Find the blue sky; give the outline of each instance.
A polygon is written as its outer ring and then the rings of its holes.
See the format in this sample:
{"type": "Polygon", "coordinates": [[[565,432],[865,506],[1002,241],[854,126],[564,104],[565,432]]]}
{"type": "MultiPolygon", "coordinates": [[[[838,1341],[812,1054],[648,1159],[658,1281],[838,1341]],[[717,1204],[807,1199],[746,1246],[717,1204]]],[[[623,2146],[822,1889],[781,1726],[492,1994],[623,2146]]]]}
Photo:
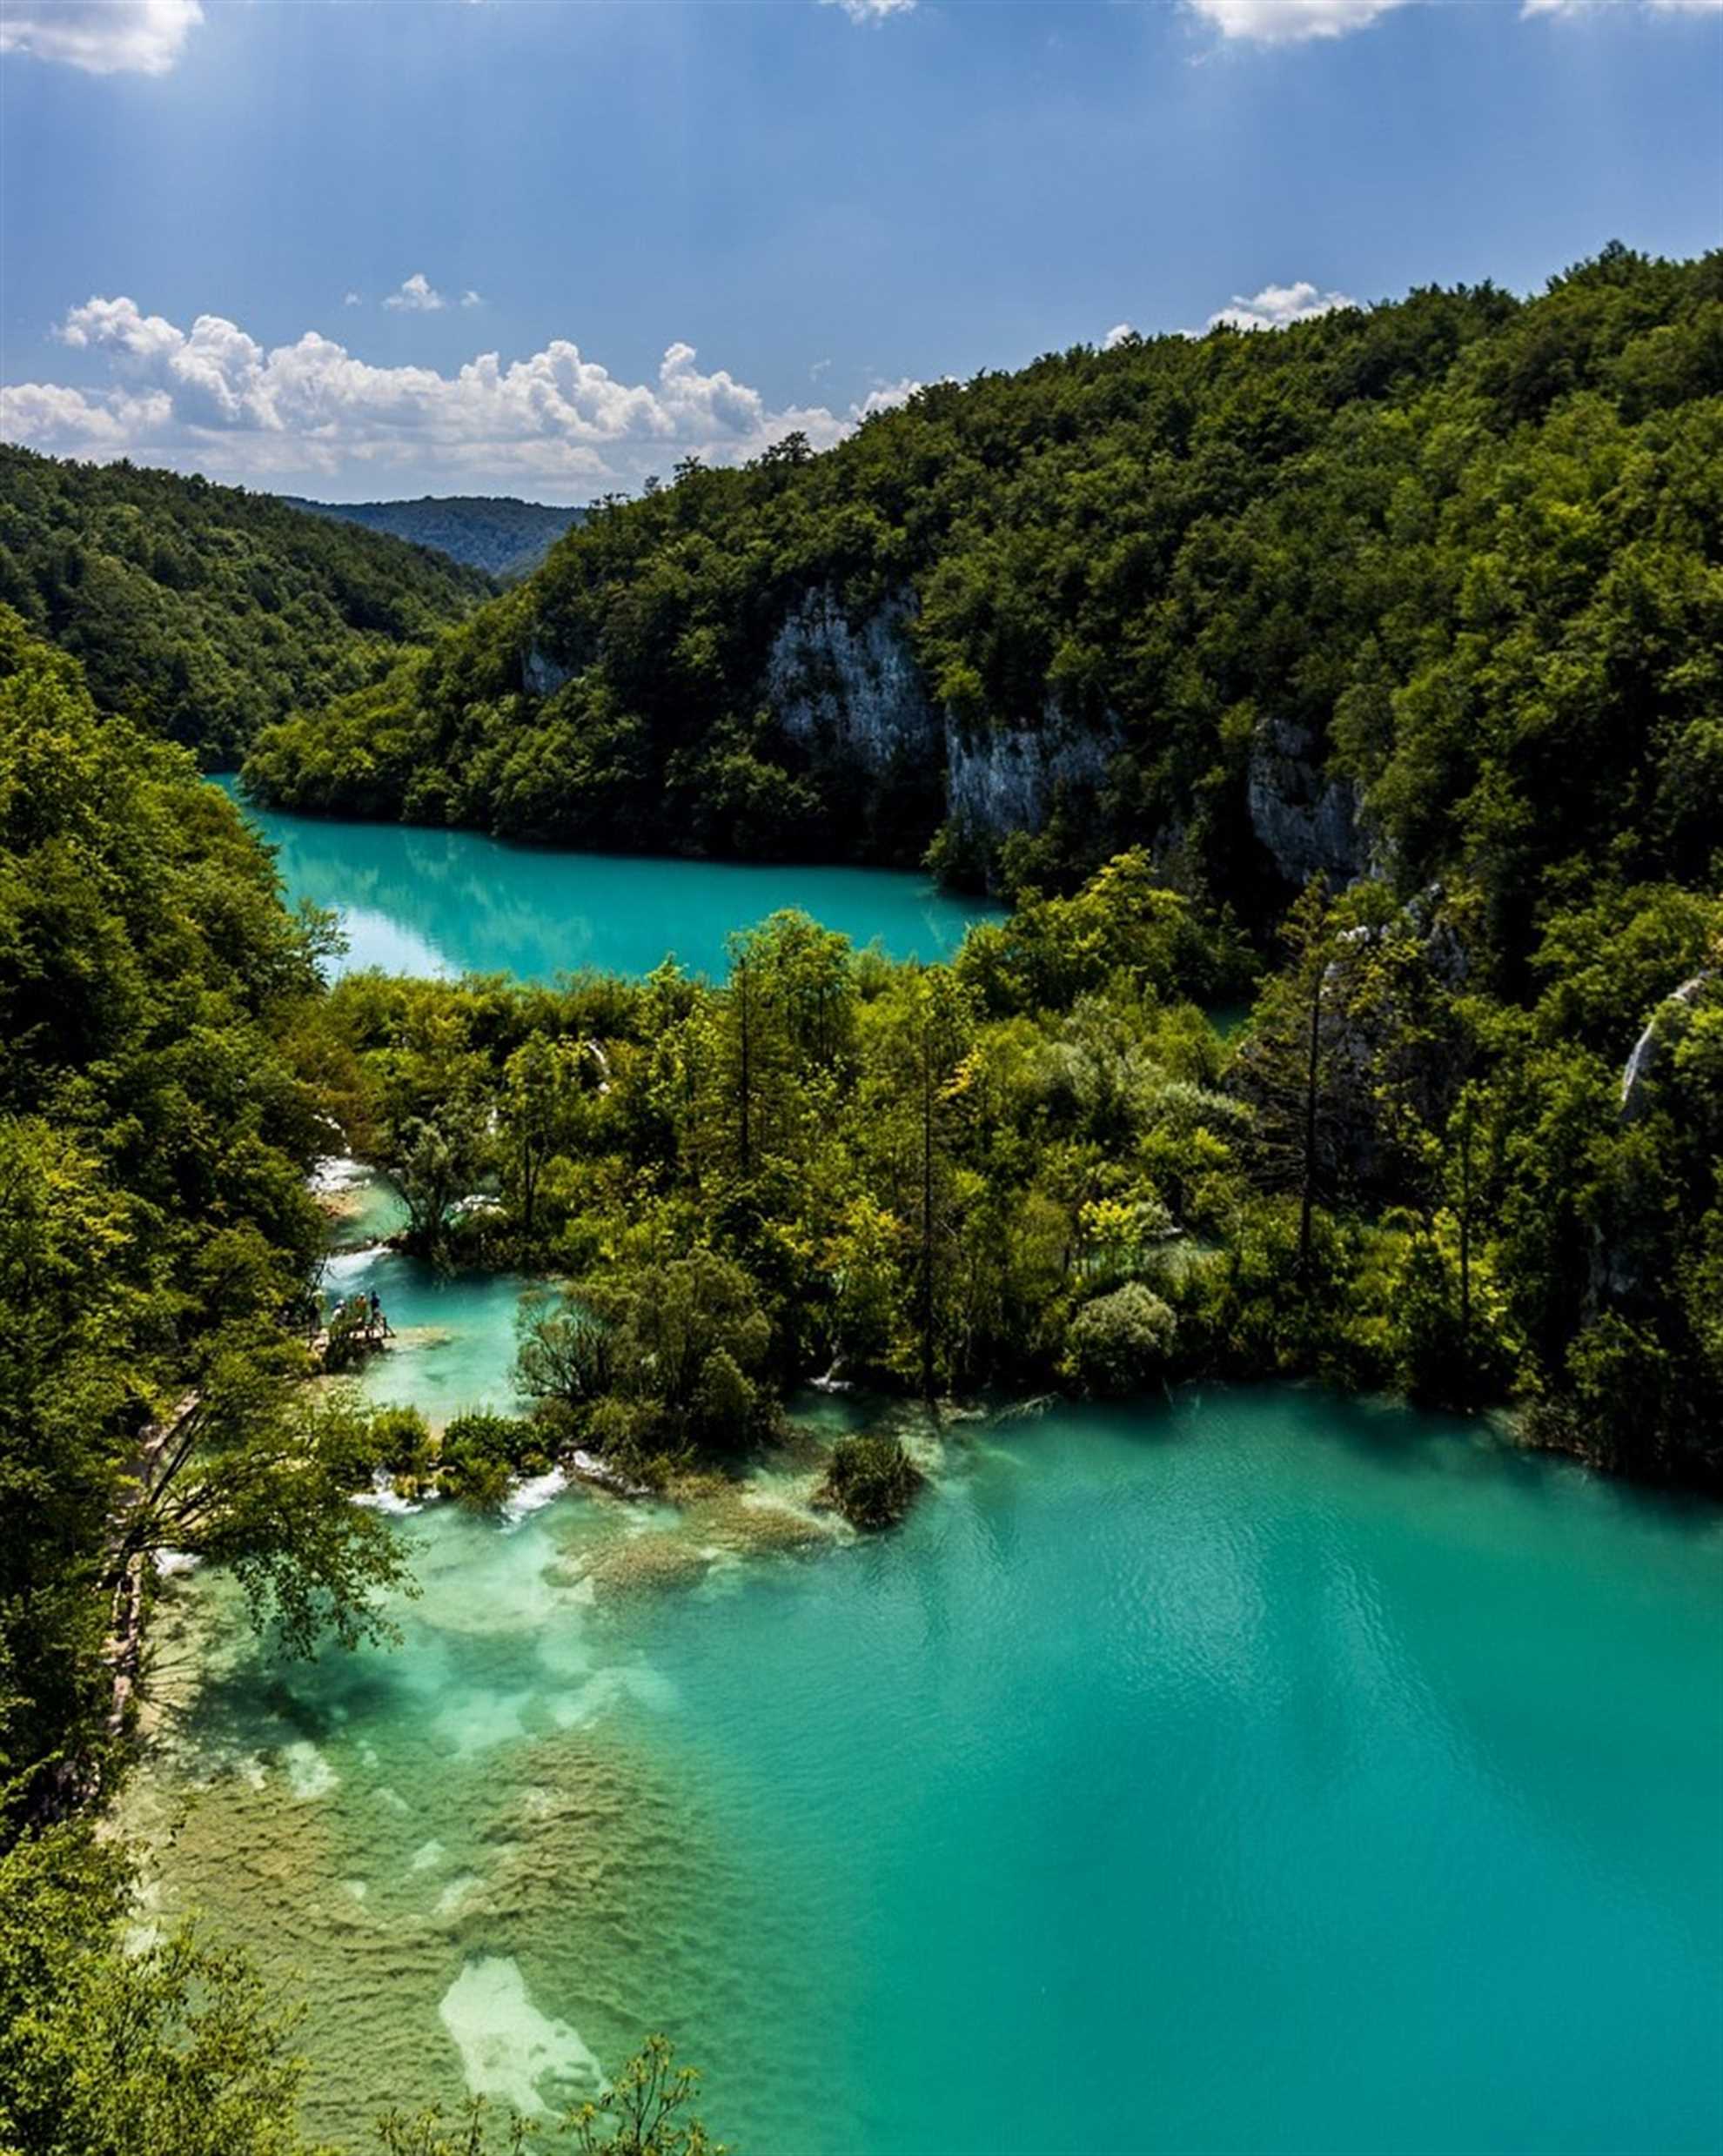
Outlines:
{"type": "Polygon", "coordinates": [[[942,4],[573,4],[565,0],[3,0],[0,42],[0,432],[61,454],[131,455],[245,483],[340,496],[488,490],[575,501],[667,468],[680,453],[746,456],[794,424],[825,442],[908,383],[1020,362],[1129,323],[1145,331],[1199,328],[1237,299],[1277,320],[1339,295],[1370,301],[1424,282],[1492,279],[1523,291],[1609,239],[1687,255],[1723,239],[1723,8],[1711,0],[1168,0],[1152,6],[942,4]]]}

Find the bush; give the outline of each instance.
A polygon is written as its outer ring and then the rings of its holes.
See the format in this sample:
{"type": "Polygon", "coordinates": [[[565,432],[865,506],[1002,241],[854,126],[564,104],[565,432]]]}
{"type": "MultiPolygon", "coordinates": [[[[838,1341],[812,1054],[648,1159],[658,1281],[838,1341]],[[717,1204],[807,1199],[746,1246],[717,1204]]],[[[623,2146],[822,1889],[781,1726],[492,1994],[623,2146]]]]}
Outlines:
{"type": "Polygon", "coordinates": [[[1092,1300],[1077,1310],[1067,1334],[1066,1372],[1088,1393],[1115,1396],[1136,1390],[1162,1374],[1170,1357],[1177,1329],[1172,1309],[1140,1282],[1131,1282],[1112,1293],[1092,1300]]]}
{"type": "Polygon", "coordinates": [[[407,1405],[382,1407],[372,1413],[370,1422],[371,1436],[376,1449],[377,1464],[391,1475],[423,1480],[432,1472],[433,1448],[431,1433],[425,1418],[417,1408],[407,1405]]]}
{"type": "Polygon", "coordinates": [[[545,1460],[533,1424],[526,1420],[475,1411],[453,1418],[442,1434],[439,1483],[446,1494],[476,1508],[491,1509],[502,1502],[513,1474],[541,1470],[545,1460]]]}
{"type": "Polygon", "coordinates": [[[924,1479],[896,1436],[864,1436],[842,1437],[835,1445],[819,1499],[838,1510],[852,1526],[862,1530],[877,1530],[895,1524],[905,1516],[924,1479]]]}

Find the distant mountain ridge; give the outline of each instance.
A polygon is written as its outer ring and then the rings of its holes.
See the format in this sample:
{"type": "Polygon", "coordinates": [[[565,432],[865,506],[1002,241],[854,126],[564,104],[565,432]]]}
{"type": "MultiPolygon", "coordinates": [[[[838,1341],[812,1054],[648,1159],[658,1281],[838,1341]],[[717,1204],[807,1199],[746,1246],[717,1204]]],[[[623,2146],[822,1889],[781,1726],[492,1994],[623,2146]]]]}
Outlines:
{"type": "Polygon", "coordinates": [[[352,523],[439,550],[456,560],[503,579],[526,575],[537,567],[555,541],[587,515],[584,508],[548,506],[506,497],[423,497],[413,499],[339,504],[283,496],[292,507],[329,519],[352,523]]]}

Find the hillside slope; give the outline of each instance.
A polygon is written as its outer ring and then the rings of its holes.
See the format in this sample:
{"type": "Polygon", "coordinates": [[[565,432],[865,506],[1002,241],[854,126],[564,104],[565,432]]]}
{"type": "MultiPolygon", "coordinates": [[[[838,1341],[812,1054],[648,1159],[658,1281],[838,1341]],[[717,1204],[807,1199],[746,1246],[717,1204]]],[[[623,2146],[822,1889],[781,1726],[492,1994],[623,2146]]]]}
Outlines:
{"type": "Polygon", "coordinates": [[[494,588],[484,575],[399,540],[301,514],[274,498],[121,463],[102,466],[59,462],[14,446],[0,446],[0,602],[14,606],[30,626],[79,660],[96,702],[197,749],[206,762],[234,761],[258,727],[301,706],[322,705],[386,673],[405,645],[420,642],[465,616],[494,588]]]}
{"type": "Polygon", "coordinates": [[[1046,358],[1021,372],[930,387],[819,457],[792,439],[743,471],[682,468],[673,487],[594,512],[530,579],[373,691],[260,743],[249,777],[267,800],[613,847],[913,861],[929,847],[949,874],[1067,884],[1125,844],[1147,843],[1176,881],[1267,913],[1313,871],[1347,878],[1377,858],[1411,879],[1465,866],[1512,911],[1553,867],[1620,847],[1624,872],[1700,874],[1723,820],[1719,736],[1723,427],[1723,255],[1673,265],[1611,248],[1525,303],[1492,288],[1418,291],[1400,304],[1334,314],[1277,334],[1171,338],[1046,358]]]}
{"type": "Polygon", "coordinates": [[[294,497],[282,498],[301,511],[385,532],[439,551],[500,579],[518,578],[538,567],[555,541],[587,514],[585,509],[552,506],[507,497],[425,497],[415,499],[335,504],[294,497]]]}

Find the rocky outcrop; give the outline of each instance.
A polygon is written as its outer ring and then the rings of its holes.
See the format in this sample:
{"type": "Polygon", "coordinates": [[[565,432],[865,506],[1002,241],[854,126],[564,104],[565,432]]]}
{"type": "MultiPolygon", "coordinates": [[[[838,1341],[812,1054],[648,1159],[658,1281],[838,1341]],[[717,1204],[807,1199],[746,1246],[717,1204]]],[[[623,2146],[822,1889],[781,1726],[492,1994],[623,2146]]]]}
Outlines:
{"type": "Polygon", "coordinates": [[[541,697],[548,697],[567,682],[570,676],[570,670],[561,665],[545,652],[535,637],[528,643],[521,656],[522,686],[528,692],[541,697]]]}
{"type": "Polygon", "coordinates": [[[829,588],[808,593],[785,620],[773,643],[766,672],[765,690],[780,726],[815,762],[879,777],[889,771],[918,770],[942,780],[947,814],[967,832],[986,840],[1044,824],[1060,786],[1097,787],[1119,745],[1115,735],[1096,733],[1068,723],[1051,703],[1036,727],[963,729],[929,697],[906,633],[915,607],[912,593],[900,591],[862,621],[852,619],[829,588]]]}
{"type": "Polygon", "coordinates": [[[1352,780],[1329,777],[1324,771],[1320,743],[1312,730],[1292,720],[1270,717],[1259,721],[1252,741],[1247,775],[1248,809],[1252,828],[1285,881],[1300,886],[1319,873],[1349,883],[1365,872],[1369,850],[1361,823],[1361,791],[1352,780]]]}
{"type": "Polygon", "coordinates": [[[1116,734],[1102,734],[1071,725],[1050,704],[1036,730],[988,728],[968,736],[949,718],[945,733],[947,803],[950,820],[968,832],[993,840],[1017,829],[1036,831],[1046,822],[1060,787],[1096,789],[1104,780],[1109,762],[1120,747],[1116,734]]]}
{"type": "Polygon", "coordinates": [[[764,686],[784,733],[803,747],[815,763],[842,763],[875,776],[902,762],[929,764],[941,753],[941,720],[927,693],[904,631],[915,608],[908,592],[895,595],[862,623],[853,622],[828,588],[808,593],[780,628],[768,655],[764,686]]]}

